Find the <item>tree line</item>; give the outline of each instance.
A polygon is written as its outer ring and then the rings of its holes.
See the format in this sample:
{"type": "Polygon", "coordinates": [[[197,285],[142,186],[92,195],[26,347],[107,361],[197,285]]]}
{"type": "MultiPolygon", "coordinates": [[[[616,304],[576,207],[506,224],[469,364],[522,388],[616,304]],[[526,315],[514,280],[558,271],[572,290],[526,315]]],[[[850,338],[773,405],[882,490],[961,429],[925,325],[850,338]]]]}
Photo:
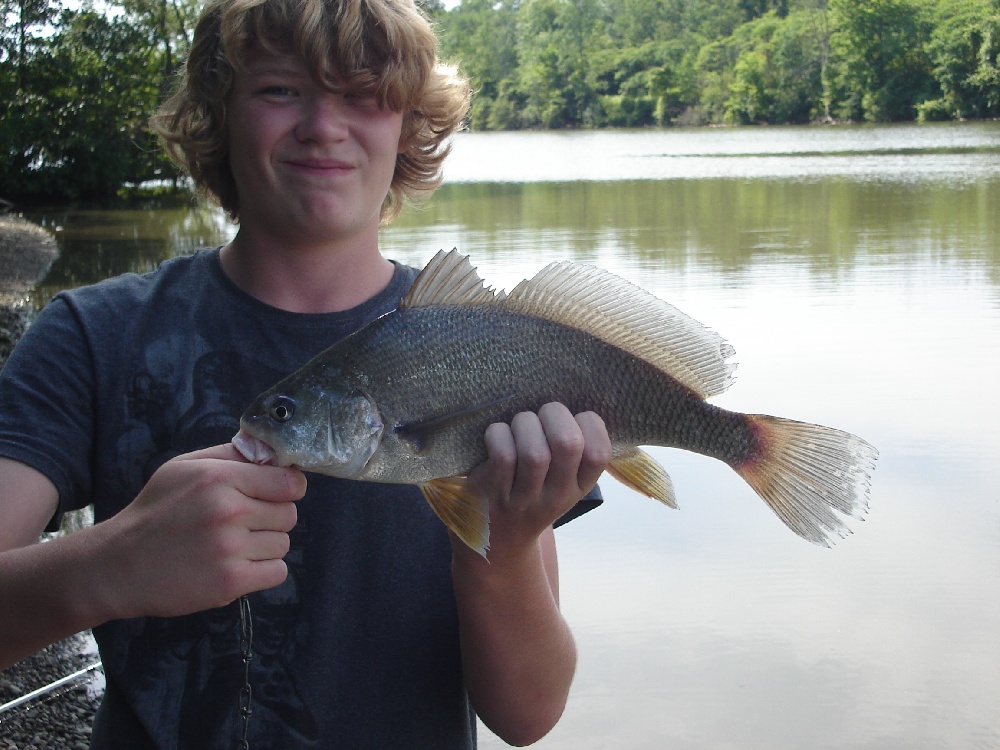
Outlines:
{"type": "Polygon", "coordinates": [[[1000,2],[996,0],[463,0],[459,6],[439,16],[445,54],[459,61],[479,90],[470,116],[473,129],[490,129],[727,124],[779,124],[824,121],[920,121],[996,117],[1000,112],[1000,2]]]}
{"type": "MultiPolygon", "coordinates": [[[[726,124],[774,124],[843,121],[922,121],[1000,117],[1000,0],[464,0],[447,10],[440,0],[424,0],[424,7],[438,25],[444,58],[457,62],[470,77],[476,92],[468,121],[472,130],[627,127],[726,124]]],[[[71,9],[53,0],[0,0],[4,21],[0,44],[0,196],[19,201],[105,198],[133,185],[175,175],[144,124],[172,83],[190,40],[199,0],[125,0],[103,12],[88,4],[71,9]]]]}
{"type": "Polygon", "coordinates": [[[174,176],[176,172],[145,125],[173,81],[186,53],[199,7],[196,0],[120,0],[123,4],[99,11],[91,2],[60,4],[60,0],[0,0],[3,21],[0,51],[0,196],[16,203],[109,199],[127,186],[174,176]]]}

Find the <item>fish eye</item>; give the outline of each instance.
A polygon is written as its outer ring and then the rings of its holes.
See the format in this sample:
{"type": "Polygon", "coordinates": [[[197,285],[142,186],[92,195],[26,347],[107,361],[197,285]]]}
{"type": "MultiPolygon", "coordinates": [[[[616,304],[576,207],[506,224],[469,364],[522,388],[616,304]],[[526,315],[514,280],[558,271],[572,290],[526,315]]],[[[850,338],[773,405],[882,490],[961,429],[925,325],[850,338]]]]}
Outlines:
{"type": "Polygon", "coordinates": [[[268,409],[269,416],[274,420],[281,423],[286,422],[292,418],[295,412],[295,403],[292,399],[285,396],[277,396],[271,403],[268,409]]]}

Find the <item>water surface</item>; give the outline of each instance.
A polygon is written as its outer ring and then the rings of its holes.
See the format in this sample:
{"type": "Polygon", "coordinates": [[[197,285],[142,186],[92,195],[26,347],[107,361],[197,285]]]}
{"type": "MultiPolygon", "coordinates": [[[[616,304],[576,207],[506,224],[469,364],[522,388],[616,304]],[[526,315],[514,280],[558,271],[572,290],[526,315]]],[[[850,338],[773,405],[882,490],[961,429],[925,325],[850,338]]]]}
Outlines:
{"type": "MultiPolygon", "coordinates": [[[[652,449],[672,474],[681,508],[672,512],[605,479],[606,506],[559,531],[562,605],[578,639],[579,670],[565,718],[537,747],[547,750],[710,748],[797,750],[804,748],[1000,748],[1000,420],[1000,217],[1000,124],[990,123],[926,127],[785,128],[582,133],[464,134],[457,139],[447,185],[421,211],[410,210],[382,236],[388,255],[419,266],[441,247],[468,251],[486,280],[507,288],[552,260],[575,259],[618,272],[713,327],[736,347],[737,383],[715,402],[731,408],[830,424],[860,434],[880,449],[868,518],[833,549],[816,548],[789,532],[740,479],[721,463],[679,451],[652,449]]],[[[35,296],[40,302],[59,289],[127,270],[144,270],[175,253],[225,241],[234,232],[216,210],[201,208],[123,212],[66,212],[36,217],[55,229],[65,252],[35,296]]],[[[504,747],[484,729],[482,747],[504,747]]]]}

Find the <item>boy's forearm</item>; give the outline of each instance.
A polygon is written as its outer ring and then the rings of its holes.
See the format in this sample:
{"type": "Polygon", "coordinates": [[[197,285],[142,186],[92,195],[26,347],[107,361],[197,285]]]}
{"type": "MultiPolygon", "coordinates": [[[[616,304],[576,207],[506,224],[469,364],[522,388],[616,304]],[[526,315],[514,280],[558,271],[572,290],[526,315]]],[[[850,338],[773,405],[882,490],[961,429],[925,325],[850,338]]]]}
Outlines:
{"type": "Polygon", "coordinates": [[[560,613],[552,568],[555,564],[554,545],[550,530],[535,547],[518,560],[505,560],[503,565],[491,565],[457,541],[453,557],[453,578],[459,614],[461,647],[466,684],[473,706],[486,725],[508,743],[518,745],[530,744],[550,731],[562,714],[576,665],[576,649],[570,629],[560,613]]]}
{"type": "Polygon", "coordinates": [[[91,580],[93,567],[93,529],[85,529],[59,539],[10,550],[0,553],[0,669],[4,669],[44,647],[61,639],[95,626],[111,618],[102,611],[103,596],[91,580]]]}
{"type": "Polygon", "coordinates": [[[246,593],[280,585],[288,573],[283,559],[289,548],[289,533],[297,521],[294,502],[305,494],[306,480],[299,470],[256,466],[243,462],[229,443],[177,457],[160,467],[133,502],[108,520],[48,543],[24,546],[24,537],[7,544],[11,551],[0,554],[0,663],[8,664],[55,640],[113,619],[147,616],[172,617],[226,605],[246,593]]]}

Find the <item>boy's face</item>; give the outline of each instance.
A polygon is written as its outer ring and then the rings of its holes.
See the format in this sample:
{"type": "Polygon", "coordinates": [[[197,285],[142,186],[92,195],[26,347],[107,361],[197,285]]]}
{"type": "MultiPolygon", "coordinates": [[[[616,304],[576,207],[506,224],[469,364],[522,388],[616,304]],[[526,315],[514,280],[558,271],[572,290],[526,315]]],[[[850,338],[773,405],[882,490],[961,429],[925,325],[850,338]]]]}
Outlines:
{"type": "Polygon", "coordinates": [[[400,146],[402,113],[380,109],[374,97],[327,90],[315,81],[299,59],[257,51],[249,62],[246,72],[237,71],[227,102],[230,164],[238,190],[241,232],[260,232],[272,242],[328,241],[361,238],[377,241],[380,209],[391,183],[400,146]]]}

